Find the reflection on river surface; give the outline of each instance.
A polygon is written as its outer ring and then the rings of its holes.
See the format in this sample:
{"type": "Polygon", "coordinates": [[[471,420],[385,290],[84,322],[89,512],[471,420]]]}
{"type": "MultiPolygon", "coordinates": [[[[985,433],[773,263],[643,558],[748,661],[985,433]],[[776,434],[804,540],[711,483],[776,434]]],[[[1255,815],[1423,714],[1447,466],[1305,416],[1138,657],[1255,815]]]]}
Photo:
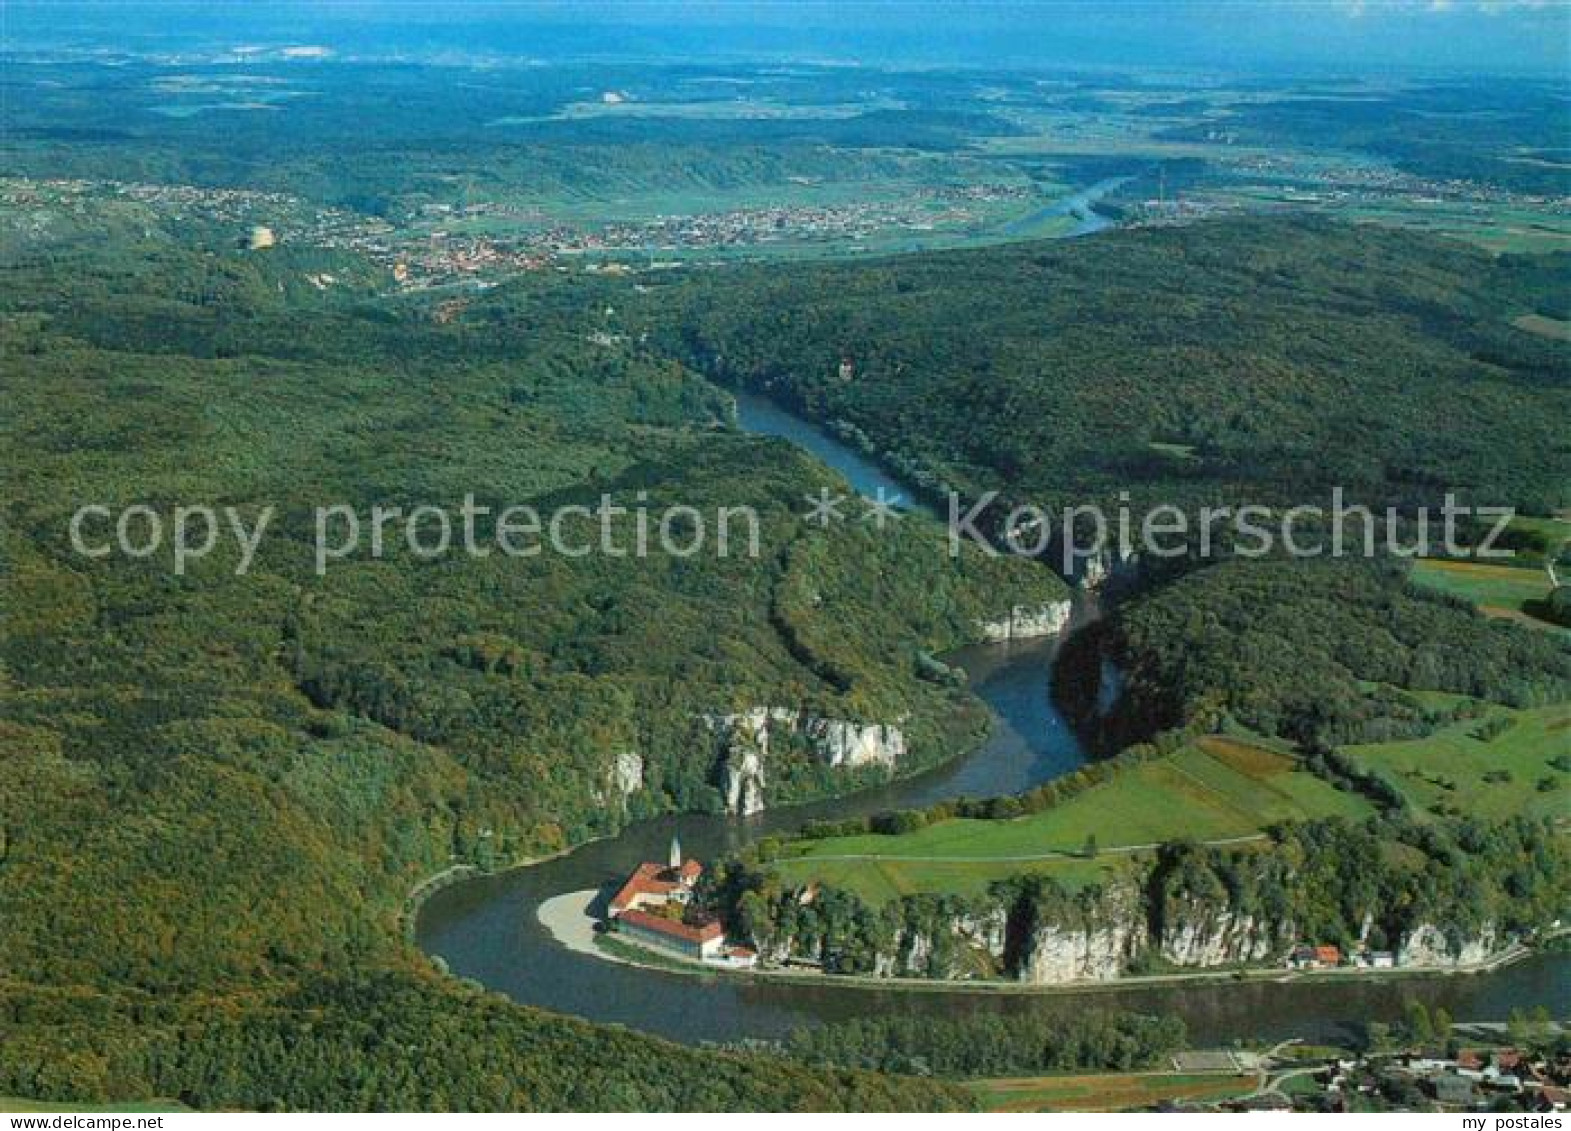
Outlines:
{"type": "MultiPolygon", "coordinates": [[[[739,818],[697,814],[652,820],[539,865],[461,883],[432,895],[418,916],[417,941],[426,952],[443,957],[455,975],[474,979],[520,1002],[694,1042],[782,1036],[797,1026],[872,1014],[952,1014],[955,1010],[1058,1013],[1083,1011],[1089,1004],[1179,1013],[1198,1043],[1225,1042],[1237,1037],[1328,1037],[1366,1019],[1398,1020],[1405,1000],[1416,997],[1466,1020],[1503,1020],[1513,1007],[1548,1004],[1558,1016],[1571,1008],[1571,954],[1544,954],[1491,974],[1287,983],[1255,982],[1088,990],[1084,992],[1016,995],[958,990],[939,992],[792,983],[714,974],[681,974],[634,968],[571,952],[554,941],[536,919],[536,909],[546,898],[620,879],[643,859],[662,859],[674,833],[690,854],[709,860],[764,834],[791,831],[807,820],[926,805],[945,798],[1015,793],[1074,769],[1085,757],[1075,735],[1050,700],[1049,682],[1056,640],[968,648],[947,659],[962,666],[996,717],[993,732],[979,750],[951,765],[850,798],[739,818]]],[[[784,436],[824,459],[863,493],[899,490],[888,476],[820,430],[755,398],[741,399],[741,423],[750,430],[784,436]]],[[[1081,601],[1076,621],[1095,614],[1094,604],[1081,601]]]]}

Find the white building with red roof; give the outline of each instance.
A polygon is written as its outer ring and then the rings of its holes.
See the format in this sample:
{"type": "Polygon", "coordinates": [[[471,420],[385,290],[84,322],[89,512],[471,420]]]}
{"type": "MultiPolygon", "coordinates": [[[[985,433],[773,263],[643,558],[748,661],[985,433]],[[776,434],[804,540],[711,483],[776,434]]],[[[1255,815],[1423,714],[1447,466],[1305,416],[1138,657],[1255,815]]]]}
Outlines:
{"type": "Polygon", "coordinates": [[[622,913],[616,921],[619,932],[638,942],[678,953],[686,957],[702,961],[717,958],[725,951],[724,929],[719,922],[712,920],[699,924],[691,924],[634,908],[622,913]]]}
{"type": "Polygon", "coordinates": [[[639,865],[608,902],[608,915],[619,932],[637,943],[676,954],[689,959],[746,969],[756,964],[757,955],[748,948],[728,945],[722,925],[714,919],[691,922],[677,911],[688,905],[704,866],[695,859],[684,859],[679,841],[673,838],[667,863],[645,862],[639,865]]]}
{"type": "Polygon", "coordinates": [[[669,862],[663,866],[655,862],[641,863],[608,903],[610,918],[616,919],[629,910],[653,906],[660,907],[673,902],[685,904],[690,900],[693,888],[704,870],[701,863],[695,859],[683,859],[679,840],[673,837],[669,862]]]}

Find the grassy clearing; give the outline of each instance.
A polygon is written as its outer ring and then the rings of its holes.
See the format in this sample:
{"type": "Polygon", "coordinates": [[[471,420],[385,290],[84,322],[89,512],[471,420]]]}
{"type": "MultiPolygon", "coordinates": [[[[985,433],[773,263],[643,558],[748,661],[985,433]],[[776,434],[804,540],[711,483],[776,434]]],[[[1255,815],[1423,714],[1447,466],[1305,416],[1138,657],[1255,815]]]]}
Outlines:
{"type": "Polygon", "coordinates": [[[1238,738],[1211,736],[1165,760],[1144,764],[1044,812],[1009,821],[950,820],[899,836],[866,835],[801,842],[792,847],[795,855],[774,865],[791,882],[815,880],[881,900],[916,892],[981,892],[995,879],[1027,872],[1047,872],[1071,888],[1102,880],[1129,864],[1132,850],[1183,837],[1206,840],[1248,837],[1273,822],[1341,814],[1358,819],[1373,811],[1365,798],[1338,790],[1300,769],[1291,757],[1238,738]],[[1093,835],[1100,853],[1096,859],[1076,858],[1093,835]]]}
{"type": "Polygon", "coordinates": [[[1564,816],[1571,808],[1571,774],[1550,766],[1551,758],[1571,756],[1571,703],[1529,710],[1496,707],[1488,718],[1509,718],[1512,726],[1487,741],[1477,737],[1486,720],[1463,720],[1422,739],[1348,747],[1346,752],[1371,769],[1382,772],[1418,809],[1456,808],[1474,816],[1497,818],[1523,813],[1536,816],[1564,816]]]}
{"type": "Polygon", "coordinates": [[[1542,568],[1497,565],[1468,561],[1440,560],[1420,560],[1414,564],[1412,579],[1419,585],[1462,597],[1478,606],[1486,615],[1516,620],[1531,626],[1563,631],[1560,627],[1538,619],[1529,610],[1538,602],[1545,601],[1551,590],[1547,573],[1542,568]]]}
{"type": "Polygon", "coordinates": [[[971,1083],[983,1108],[991,1112],[1086,1111],[1116,1111],[1155,1106],[1160,1103],[1181,1100],[1216,1100],[1246,1093],[1255,1089],[1255,1078],[1247,1076],[1227,1076],[1168,1073],[1106,1074],[982,1080],[971,1083]]]}

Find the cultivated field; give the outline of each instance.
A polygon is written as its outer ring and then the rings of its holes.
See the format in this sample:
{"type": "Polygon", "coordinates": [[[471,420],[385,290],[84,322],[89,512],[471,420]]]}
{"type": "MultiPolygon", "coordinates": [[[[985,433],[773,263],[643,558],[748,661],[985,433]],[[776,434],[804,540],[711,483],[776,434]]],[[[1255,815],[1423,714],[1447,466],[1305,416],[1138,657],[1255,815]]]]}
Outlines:
{"type": "Polygon", "coordinates": [[[1029,872],[1049,873],[1071,888],[1107,878],[1142,849],[1173,839],[1222,840],[1257,836],[1265,826],[1279,821],[1337,815],[1360,818],[1373,812],[1368,802],[1302,770],[1291,757],[1239,739],[1215,736],[1202,739],[1170,758],[1143,764],[1041,813],[1013,820],[949,820],[900,836],[867,835],[800,842],[791,848],[801,854],[774,865],[791,883],[818,880],[877,901],[915,892],[981,892],[997,878],[1029,872]],[[1089,838],[1096,837],[1096,858],[1083,856],[1089,838]]]}
{"type": "Polygon", "coordinates": [[[1115,1111],[1151,1107],[1161,1103],[1185,1100],[1217,1100],[1250,1092],[1256,1085],[1255,1077],[1172,1073],[1146,1073],[1138,1074],[1104,1074],[981,1080],[972,1084],[985,1110],[997,1112],[1078,1111],[1115,1111]]]}
{"type": "Polygon", "coordinates": [[[1486,615],[1514,620],[1534,627],[1559,628],[1532,615],[1533,605],[1546,599],[1551,589],[1547,573],[1541,567],[1522,567],[1449,560],[1423,560],[1415,563],[1412,575],[1416,584],[1460,596],[1478,606],[1486,615]]]}

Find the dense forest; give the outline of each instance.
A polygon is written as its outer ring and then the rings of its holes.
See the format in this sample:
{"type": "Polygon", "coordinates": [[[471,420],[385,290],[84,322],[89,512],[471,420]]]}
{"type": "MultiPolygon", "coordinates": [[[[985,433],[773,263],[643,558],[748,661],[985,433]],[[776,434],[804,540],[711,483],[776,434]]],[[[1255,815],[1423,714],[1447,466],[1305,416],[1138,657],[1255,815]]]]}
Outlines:
{"type": "Polygon", "coordinates": [[[957,1077],[1025,1076],[1069,1071],[1123,1071],[1155,1067],[1188,1043],[1184,1023],[1175,1016],[1149,1016],[1126,1012],[1089,1011],[1070,1015],[959,1015],[948,1017],[873,1017],[795,1030],[787,1047],[792,1055],[814,1065],[866,1068],[906,1074],[957,1077]]]}
{"type": "MultiPolygon", "coordinates": [[[[76,1100],[172,1094],[215,1105],[699,1107],[947,1103],[935,1092],[739,1062],[729,1077],[696,1055],[483,1001],[409,967],[397,915],[416,881],[457,861],[487,867],[556,850],[655,811],[718,807],[715,755],[698,717],[758,703],[813,709],[839,719],[905,722],[910,772],[974,741],[979,716],[962,688],[930,679],[925,657],[976,637],[978,620],[1063,594],[1056,578],[1026,563],[949,557],[937,526],[911,521],[887,538],[804,523],[802,499],[839,482],[790,446],[727,430],[728,398],[668,360],[584,340],[602,295],[564,280],[518,294],[505,324],[440,326],[420,307],[297,289],[297,258],[108,243],[6,262],[4,279],[3,574],[7,609],[0,640],[0,949],[10,1033],[0,1052],[0,1092],[76,1100]],[[756,508],[759,555],[421,558],[394,535],[380,559],[363,549],[316,575],[311,547],[314,506],[457,505],[467,491],[491,507],[619,501],[756,508]],[[69,517],[83,503],[128,506],[228,505],[254,527],[267,505],[277,513],[247,575],[232,538],[177,575],[168,556],[83,558],[68,545],[69,517]],[[435,1051],[412,1076],[400,1032],[412,1029],[435,1051]],[[588,1082],[552,1061],[629,1066],[588,1082]]],[[[868,772],[778,774],[770,803],[864,785],[868,772]]]]}
{"type": "Polygon", "coordinates": [[[1571,443],[1556,422],[1571,416],[1565,344],[1528,334],[1510,323],[1543,302],[1545,261],[1532,257],[1490,257],[1449,241],[1376,228],[1279,218],[1231,220],[1173,230],[1113,232],[1086,246],[1073,241],[899,258],[866,264],[738,270],[653,289],[643,311],[623,310],[628,326],[650,329],[694,366],[726,381],[766,390],[820,419],[836,422],[928,490],[976,497],[988,490],[1050,506],[1099,502],[1112,511],[1124,491],[1134,505],[1329,503],[1333,487],[1370,506],[1437,506],[1448,489],[1467,501],[1543,514],[1562,504],[1571,474],[1571,443]]]}
{"type": "Polygon", "coordinates": [[[1074,641],[1060,672],[1060,692],[1085,717],[1092,714],[1103,657],[1113,659],[1123,674],[1124,692],[1109,714],[1094,721],[1105,746],[1116,748],[1203,715],[1214,723],[1225,718],[1308,749],[1423,735],[1446,717],[1412,693],[1438,691],[1522,708],[1571,700],[1571,649],[1560,636],[1487,619],[1461,601],[1419,590],[1408,582],[1406,562],[1253,560],[1233,559],[1207,566],[1121,605],[1113,615],[1074,641]]]}
{"type": "MultiPolygon", "coordinates": [[[[938,526],[915,518],[878,537],[864,525],[821,529],[803,519],[803,499],[844,484],[793,447],[732,430],[730,397],[705,376],[761,387],[851,434],[916,481],[1068,499],[1129,487],[1196,499],[1345,482],[1378,501],[1427,501],[1441,483],[1490,502],[1564,503],[1564,351],[1508,325],[1528,301],[1522,266],[1430,241],[1290,221],[1111,236],[1090,254],[1053,246],[633,283],[552,273],[499,288],[446,321],[421,302],[377,296],[356,259],[116,238],[62,244],[0,264],[4,618],[0,631],[0,1092],[74,1100],[171,1096],[202,1107],[940,1107],[962,1102],[950,1089],[773,1058],[703,1053],[526,1010],[439,976],[402,940],[398,914],[416,881],[456,862],[488,868],[554,851],[660,811],[718,809],[722,793],[703,715],[773,704],[864,722],[902,721],[913,771],[959,752],[978,733],[977,703],[931,660],[1013,606],[1062,599],[1066,588],[1037,563],[948,552],[938,526]],[[470,491],[491,509],[619,501],[753,507],[761,518],[758,557],[422,557],[400,544],[313,569],[312,507],[456,505],[470,491]],[[68,543],[69,516],[85,503],[232,506],[252,524],[270,504],[277,514],[248,574],[231,539],[178,575],[166,556],[83,558],[68,543]],[[327,265],[347,282],[331,294],[299,282],[327,265]]],[[[1394,732],[1412,721],[1398,688],[1438,688],[1529,704],[1567,695],[1566,648],[1414,593],[1384,567],[1221,563],[1133,602],[1096,635],[1128,665],[1130,733],[1221,714],[1307,744],[1394,732]]],[[[1354,929],[1338,875],[1293,894],[1287,882],[1312,836],[1347,854],[1390,840],[1412,849],[1359,881],[1407,908],[1492,907],[1516,891],[1524,917],[1549,905],[1567,874],[1560,843],[1536,826],[1404,825],[1287,829],[1255,857],[1195,855],[1181,873],[1188,888],[1269,890],[1331,933],[1354,929]],[[1477,871],[1483,849],[1521,862],[1503,875],[1477,871]]],[[[806,908],[738,872],[730,877],[746,931],[798,913],[832,967],[864,970],[913,914],[935,922],[967,910],[955,903],[876,911],[832,892],[806,908]]],[[[868,784],[878,773],[800,768],[771,777],[771,806],[868,784]]],[[[1030,915],[1070,895],[1047,888],[994,893],[995,905],[1030,915]]]]}
{"type": "Polygon", "coordinates": [[[8,1035],[0,1067],[0,1089],[33,1097],[165,1097],[204,1109],[513,1111],[520,1110],[813,1110],[964,1109],[968,1097],[942,1084],[827,1068],[808,1069],[779,1057],[700,1050],[514,1006],[501,997],[440,980],[430,973],[393,968],[339,973],[236,998],[178,998],[134,992],[121,1005],[83,990],[4,985],[0,1015],[8,1035]]]}

